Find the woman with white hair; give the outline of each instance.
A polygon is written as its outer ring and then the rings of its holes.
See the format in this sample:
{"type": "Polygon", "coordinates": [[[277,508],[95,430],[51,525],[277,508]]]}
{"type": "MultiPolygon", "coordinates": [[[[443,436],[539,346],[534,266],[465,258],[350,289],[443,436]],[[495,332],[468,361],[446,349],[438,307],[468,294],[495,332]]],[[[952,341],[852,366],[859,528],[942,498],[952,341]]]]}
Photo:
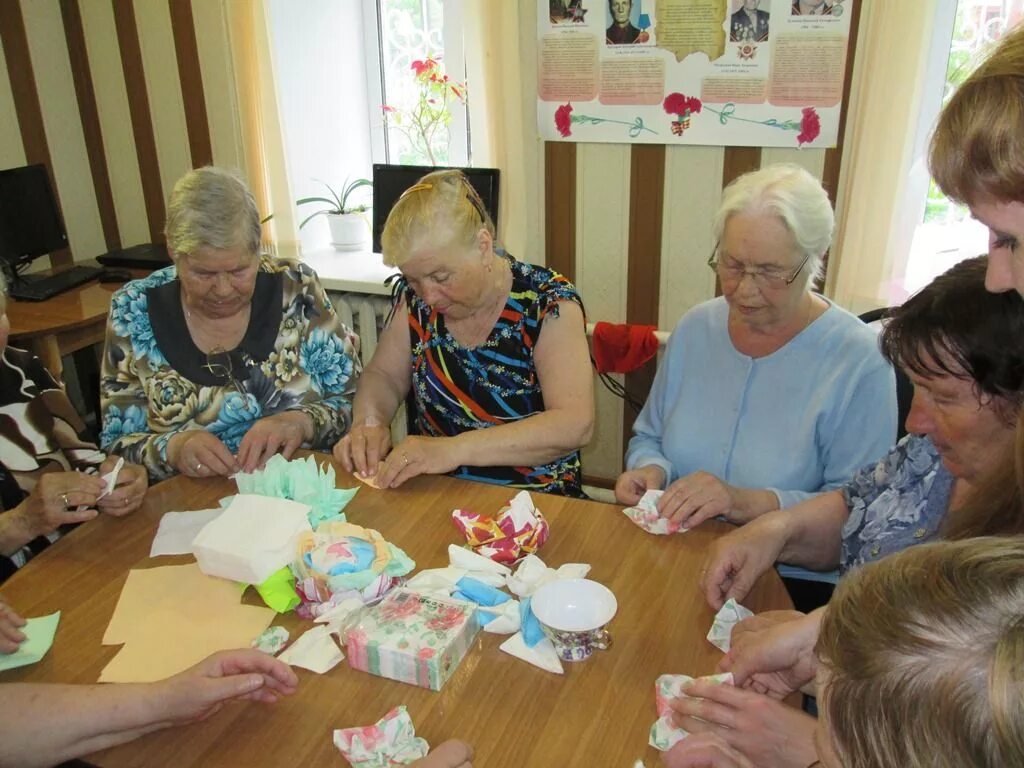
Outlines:
{"type": "Polygon", "coordinates": [[[657,506],[662,516],[688,529],[718,514],[740,525],[768,511],[791,505],[847,481],[859,468],[883,455],[896,438],[895,374],[879,352],[876,334],[856,317],[811,290],[833,233],[834,213],[821,183],[798,165],[773,165],[742,176],[726,187],[714,225],[718,242],[708,263],[720,280],[722,296],[695,307],[683,316],[670,338],[649,397],[636,422],[626,457],[627,470],[617,479],[616,496],[621,503],[634,506],[648,489],[666,489],[657,506]]]}
{"type": "Polygon", "coordinates": [[[351,420],[351,400],[360,366],[357,357],[358,338],[341,324],[315,273],[303,264],[260,256],[260,219],[252,194],[239,178],[219,168],[205,167],[184,174],[170,195],[165,232],[173,265],[124,286],[112,298],[101,375],[103,427],[102,446],[146,467],[154,481],[178,472],[198,478],[254,470],[278,451],[287,458],[300,446],[327,450],[346,432],[351,420]]]}

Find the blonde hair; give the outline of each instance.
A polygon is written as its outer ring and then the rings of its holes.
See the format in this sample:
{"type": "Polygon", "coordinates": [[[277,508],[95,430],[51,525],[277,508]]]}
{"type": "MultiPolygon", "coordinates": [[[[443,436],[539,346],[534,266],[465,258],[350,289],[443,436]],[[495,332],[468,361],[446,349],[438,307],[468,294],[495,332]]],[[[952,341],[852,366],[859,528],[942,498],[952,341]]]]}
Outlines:
{"type": "Polygon", "coordinates": [[[936,182],[947,196],[959,202],[970,204],[987,199],[999,201],[1024,201],[1024,24],[1007,33],[987,57],[957,90],[942,111],[930,144],[929,165],[936,182]]]}
{"type": "Polygon", "coordinates": [[[794,164],[774,164],[739,176],[725,188],[720,206],[713,221],[713,230],[716,241],[721,241],[729,217],[738,214],[767,214],[777,216],[792,235],[801,255],[808,257],[805,273],[805,289],[821,276],[823,257],[831,242],[834,226],[834,213],[827,194],[819,181],[803,168],[794,164]]]}
{"type": "Polygon", "coordinates": [[[471,245],[482,228],[495,237],[495,227],[477,192],[462,172],[457,170],[442,170],[427,174],[401,196],[389,213],[381,238],[383,260],[386,265],[399,267],[419,244],[426,241],[438,244],[457,243],[471,245]]]}
{"type": "Polygon", "coordinates": [[[203,246],[221,250],[242,246],[249,254],[257,254],[260,248],[261,236],[260,219],[254,197],[242,179],[229,171],[211,165],[187,172],[176,182],[168,201],[165,234],[168,246],[174,254],[193,254],[203,246]]]}
{"type": "Polygon", "coordinates": [[[837,755],[845,768],[953,768],[1024,765],[1024,536],[922,544],[861,568],[841,582],[828,607],[816,649],[826,680],[821,701],[837,755]]]}

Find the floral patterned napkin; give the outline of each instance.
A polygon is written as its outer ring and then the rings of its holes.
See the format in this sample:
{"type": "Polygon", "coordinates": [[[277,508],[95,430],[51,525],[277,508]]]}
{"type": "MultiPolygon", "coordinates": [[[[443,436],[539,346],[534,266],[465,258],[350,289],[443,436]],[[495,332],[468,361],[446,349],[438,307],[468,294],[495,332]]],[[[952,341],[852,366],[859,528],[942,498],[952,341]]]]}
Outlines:
{"type": "Polygon", "coordinates": [[[394,708],[375,724],[370,726],[334,730],[334,744],[354,768],[389,768],[393,766],[406,765],[427,755],[430,746],[425,740],[415,736],[415,730],[405,705],[394,708]]]}

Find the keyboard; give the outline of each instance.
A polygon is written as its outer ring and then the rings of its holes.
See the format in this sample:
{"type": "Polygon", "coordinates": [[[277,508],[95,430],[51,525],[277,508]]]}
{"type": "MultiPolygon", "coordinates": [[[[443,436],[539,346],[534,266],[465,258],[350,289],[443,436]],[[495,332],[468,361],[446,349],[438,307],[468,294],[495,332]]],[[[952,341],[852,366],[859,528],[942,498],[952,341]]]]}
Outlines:
{"type": "Polygon", "coordinates": [[[78,286],[97,278],[102,271],[99,267],[75,266],[64,271],[51,275],[37,277],[32,275],[24,276],[10,285],[9,294],[12,298],[31,301],[43,301],[78,286]]]}

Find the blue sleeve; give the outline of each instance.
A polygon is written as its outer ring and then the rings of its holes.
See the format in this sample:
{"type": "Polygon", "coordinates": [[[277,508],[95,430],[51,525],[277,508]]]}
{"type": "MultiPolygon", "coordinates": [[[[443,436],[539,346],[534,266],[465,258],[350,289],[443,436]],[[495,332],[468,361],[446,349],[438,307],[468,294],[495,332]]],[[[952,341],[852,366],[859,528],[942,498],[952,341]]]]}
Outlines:
{"type": "Polygon", "coordinates": [[[668,342],[664,356],[657,368],[655,378],[647,400],[633,426],[633,434],[626,453],[626,469],[633,469],[653,465],[661,468],[665,474],[666,486],[674,480],[674,474],[672,464],[663,453],[662,442],[665,426],[665,411],[678,398],[678,386],[673,383],[680,379],[672,373],[681,365],[683,338],[682,330],[678,325],[668,342]]]}

